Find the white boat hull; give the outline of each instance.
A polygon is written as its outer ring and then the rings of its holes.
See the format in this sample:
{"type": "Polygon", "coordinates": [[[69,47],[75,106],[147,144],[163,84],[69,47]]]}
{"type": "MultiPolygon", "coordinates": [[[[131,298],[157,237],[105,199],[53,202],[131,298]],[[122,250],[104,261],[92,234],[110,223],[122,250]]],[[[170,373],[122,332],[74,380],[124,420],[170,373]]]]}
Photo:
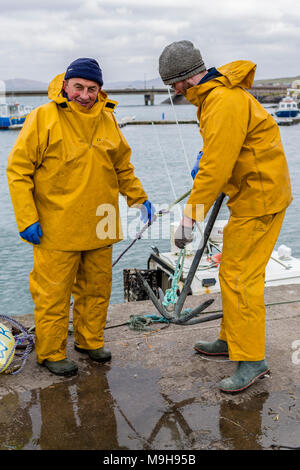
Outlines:
{"type": "MultiPolygon", "coordinates": [[[[274,250],[266,268],[265,277],[265,287],[293,284],[300,284],[300,260],[291,256],[289,259],[283,260],[279,258],[277,250],[274,250]]],[[[220,292],[219,275],[219,266],[208,260],[204,254],[191,285],[191,290],[193,295],[198,295],[213,292],[220,292]]],[[[177,255],[169,252],[149,257],[149,269],[161,269],[168,277],[171,271],[165,266],[175,268],[177,259],[177,255]]],[[[183,277],[185,279],[187,275],[193,259],[193,255],[187,255],[184,260],[183,277]]]]}

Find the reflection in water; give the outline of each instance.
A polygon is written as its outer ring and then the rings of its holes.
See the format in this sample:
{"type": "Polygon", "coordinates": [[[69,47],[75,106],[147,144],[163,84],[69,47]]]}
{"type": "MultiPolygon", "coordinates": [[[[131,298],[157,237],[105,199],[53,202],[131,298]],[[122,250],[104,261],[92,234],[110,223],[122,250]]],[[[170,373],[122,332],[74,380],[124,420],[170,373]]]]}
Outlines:
{"type": "Polygon", "coordinates": [[[32,439],[33,427],[29,410],[34,401],[34,393],[24,393],[21,401],[17,393],[12,393],[5,396],[0,400],[0,421],[1,425],[0,446],[0,450],[23,449],[28,442],[32,439]]]}
{"type": "Polygon", "coordinates": [[[164,394],[163,397],[169,406],[165,413],[160,417],[152,431],[148,440],[149,444],[154,444],[160,438],[160,434],[170,429],[171,441],[177,444],[182,444],[181,446],[179,445],[178,448],[185,448],[184,442],[189,439],[193,431],[186,419],[184,417],[181,410],[182,410],[187,406],[194,402],[194,398],[192,399],[187,399],[175,404],[164,394]]]}
{"type": "Polygon", "coordinates": [[[118,448],[116,437],[116,423],[112,397],[108,390],[108,385],[104,366],[99,374],[96,368],[91,375],[77,378],[68,383],[64,382],[40,391],[42,426],[39,443],[41,449],[101,449],[118,448]]]}
{"type": "Polygon", "coordinates": [[[18,394],[13,393],[0,399],[0,450],[19,449],[71,450],[75,449],[106,450],[116,450],[120,449],[141,450],[180,449],[184,450],[207,449],[270,449],[273,444],[297,445],[297,429],[299,425],[299,399],[296,393],[282,392],[276,394],[260,393],[255,396],[244,395],[244,399],[238,403],[231,399],[223,400],[221,394],[219,404],[212,404],[207,400],[201,399],[201,391],[198,387],[194,393],[178,391],[176,400],[166,393],[161,392],[159,382],[160,378],[160,369],[145,369],[139,366],[129,366],[125,368],[92,364],[87,372],[79,376],[64,380],[47,388],[18,394]]]}
{"type": "Polygon", "coordinates": [[[268,393],[260,393],[258,396],[247,399],[242,403],[237,404],[233,402],[221,403],[220,408],[220,421],[219,419],[220,432],[223,440],[229,442],[233,449],[254,450],[262,448],[260,444],[262,429],[262,413],[264,405],[269,395],[268,393]]]}

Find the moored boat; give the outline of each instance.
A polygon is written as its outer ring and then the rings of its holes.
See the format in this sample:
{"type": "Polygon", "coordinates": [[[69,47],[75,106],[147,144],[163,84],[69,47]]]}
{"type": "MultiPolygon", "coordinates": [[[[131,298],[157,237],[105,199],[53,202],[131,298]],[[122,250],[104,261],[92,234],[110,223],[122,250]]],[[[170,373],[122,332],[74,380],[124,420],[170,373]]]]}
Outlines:
{"type": "Polygon", "coordinates": [[[0,103],[0,129],[18,129],[22,127],[25,120],[28,114],[32,111],[33,107],[32,106],[16,103],[12,103],[10,104],[5,102],[0,103]]]}
{"type": "Polygon", "coordinates": [[[300,111],[298,107],[297,102],[290,96],[288,95],[280,101],[278,107],[275,111],[275,116],[278,118],[294,118],[298,117],[300,111]]]}
{"type": "MultiPolygon", "coordinates": [[[[190,287],[190,295],[201,295],[209,293],[220,292],[220,287],[218,274],[222,255],[223,233],[223,229],[228,220],[217,220],[214,226],[208,242],[207,247],[202,257],[190,287]]],[[[171,226],[170,251],[166,252],[161,252],[155,247],[153,247],[153,252],[149,254],[147,269],[142,270],[142,273],[157,294],[159,288],[164,292],[170,287],[177,263],[180,250],[175,246],[174,239],[174,232],[179,222],[174,222],[171,226]]],[[[300,259],[293,257],[291,248],[281,245],[273,250],[271,257],[267,265],[265,275],[265,287],[286,285],[291,284],[300,284],[300,259]]],[[[124,270],[124,296],[126,301],[144,300],[148,297],[138,282],[135,282],[136,274],[136,269],[131,270],[124,270]]],[[[183,263],[180,284],[181,289],[186,279],[192,264],[194,257],[196,251],[202,238],[202,232],[196,230],[193,243],[186,245],[186,254],[183,263]]]]}

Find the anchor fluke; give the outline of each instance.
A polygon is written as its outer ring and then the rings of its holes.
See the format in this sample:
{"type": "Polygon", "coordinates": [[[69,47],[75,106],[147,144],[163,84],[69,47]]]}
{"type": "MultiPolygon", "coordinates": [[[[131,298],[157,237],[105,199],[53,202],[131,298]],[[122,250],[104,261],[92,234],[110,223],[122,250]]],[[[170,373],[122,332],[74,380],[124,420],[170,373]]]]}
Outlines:
{"type": "Polygon", "coordinates": [[[161,315],[168,320],[171,321],[172,318],[162,305],[161,305],[148,283],[137,269],[136,272],[138,278],[142,284],[144,288],[148,294],[153,303],[161,315]]]}
{"type": "Polygon", "coordinates": [[[174,319],[173,322],[177,324],[186,324],[193,318],[204,310],[210,305],[214,302],[214,299],[209,299],[209,300],[203,303],[194,309],[188,309],[184,310],[184,312],[180,314],[180,316],[174,319]]]}

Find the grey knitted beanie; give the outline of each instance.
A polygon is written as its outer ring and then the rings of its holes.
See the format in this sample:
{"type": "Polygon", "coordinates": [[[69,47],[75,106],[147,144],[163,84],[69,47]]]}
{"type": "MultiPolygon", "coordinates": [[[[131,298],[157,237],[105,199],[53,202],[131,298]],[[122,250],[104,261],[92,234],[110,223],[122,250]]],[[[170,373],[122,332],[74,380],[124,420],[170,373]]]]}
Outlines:
{"type": "Polygon", "coordinates": [[[165,47],[159,58],[159,72],[163,81],[167,86],[177,82],[191,77],[207,69],[206,68],[199,49],[196,49],[191,41],[185,40],[174,42],[165,47]]]}

